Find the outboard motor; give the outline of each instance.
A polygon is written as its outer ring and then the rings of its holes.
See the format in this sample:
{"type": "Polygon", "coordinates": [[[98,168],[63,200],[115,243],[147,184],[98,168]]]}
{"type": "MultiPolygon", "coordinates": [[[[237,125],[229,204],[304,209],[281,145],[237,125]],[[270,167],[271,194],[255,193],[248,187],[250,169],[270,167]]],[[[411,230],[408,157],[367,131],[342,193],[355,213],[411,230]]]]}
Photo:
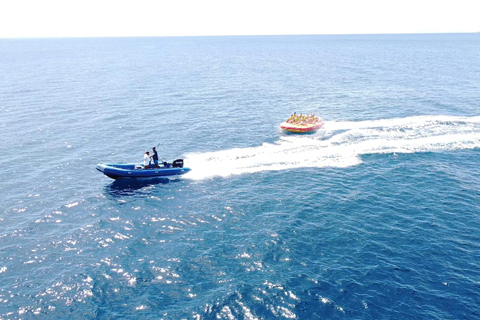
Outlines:
{"type": "Polygon", "coordinates": [[[183,168],[183,159],[176,159],[178,160],[174,160],[172,164],[172,167],[177,168],[183,168]]]}

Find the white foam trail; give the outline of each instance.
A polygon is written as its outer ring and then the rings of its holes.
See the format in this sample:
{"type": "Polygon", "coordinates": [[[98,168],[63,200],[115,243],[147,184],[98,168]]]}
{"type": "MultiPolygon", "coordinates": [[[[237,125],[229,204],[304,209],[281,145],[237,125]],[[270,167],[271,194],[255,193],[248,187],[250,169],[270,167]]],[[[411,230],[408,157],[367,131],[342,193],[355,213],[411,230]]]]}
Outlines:
{"type": "Polygon", "coordinates": [[[314,135],[290,135],[282,136],[276,143],[265,143],[260,146],[211,152],[189,154],[185,157],[188,164],[193,170],[184,177],[192,179],[202,179],[217,176],[227,176],[264,171],[281,170],[306,167],[347,167],[361,163],[361,155],[368,154],[425,152],[480,148],[480,117],[428,116],[416,116],[412,117],[366,121],[327,121],[322,129],[314,135]]]}

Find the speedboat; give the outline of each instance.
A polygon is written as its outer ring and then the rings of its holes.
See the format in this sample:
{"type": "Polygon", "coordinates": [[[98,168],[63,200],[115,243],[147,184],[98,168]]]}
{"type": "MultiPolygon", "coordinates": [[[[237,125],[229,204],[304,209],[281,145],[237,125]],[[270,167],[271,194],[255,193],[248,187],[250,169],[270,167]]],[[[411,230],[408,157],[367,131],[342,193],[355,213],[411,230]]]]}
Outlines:
{"type": "Polygon", "coordinates": [[[165,162],[160,167],[150,166],[146,168],[142,165],[134,164],[125,164],[119,163],[109,164],[99,163],[96,167],[96,169],[112,179],[137,178],[150,178],[163,177],[177,175],[182,175],[188,173],[191,169],[183,166],[183,159],[177,159],[171,163],[165,162]]]}
{"type": "Polygon", "coordinates": [[[288,132],[297,133],[311,133],[315,132],[321,128],[324,124],[320,118],[313,115],[299,115],[293,114],[288,120],[280,124],[280,128],[288,132]]]}

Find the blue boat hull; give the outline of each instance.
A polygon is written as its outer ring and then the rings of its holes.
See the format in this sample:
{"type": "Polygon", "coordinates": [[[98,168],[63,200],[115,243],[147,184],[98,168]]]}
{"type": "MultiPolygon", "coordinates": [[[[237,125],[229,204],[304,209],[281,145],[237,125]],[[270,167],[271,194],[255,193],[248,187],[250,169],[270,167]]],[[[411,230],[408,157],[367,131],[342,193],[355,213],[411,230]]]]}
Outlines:
{"type": "Polygon", "coordinates": [[[177,175],[182,175],[190,171],[190,168],[182,167],[172,167],[171,164],[158,168],[153,168],[145,169],[141,166],[134,164],[107,164],[99,163],[96,167],[96,169],[112,179],[137,178],[148,178],[163,177],[177,175]]]}

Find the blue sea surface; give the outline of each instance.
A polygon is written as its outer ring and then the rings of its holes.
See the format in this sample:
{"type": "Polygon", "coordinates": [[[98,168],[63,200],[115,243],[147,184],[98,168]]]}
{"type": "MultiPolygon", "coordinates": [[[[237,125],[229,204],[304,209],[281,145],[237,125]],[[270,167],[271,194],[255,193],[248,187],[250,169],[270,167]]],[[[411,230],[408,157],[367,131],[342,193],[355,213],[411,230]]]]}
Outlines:
{"type": "Polygon", "coordinates": [[[480,319],[480,34],[421,34],[417,35],[370,35],[39,39],[0,39],[0,319],[480,319]],[[163,161],[183,158],[192,171],[184,176],[151,180],[112,180],[95,170],[96,163],[128,162],[142,163],[144,152],[156,146],[163,161]],[[314,113],[324,119],[324,127],[314,134],[299,135],[282,132],[278,125],[293,113],[314,113]]]}

